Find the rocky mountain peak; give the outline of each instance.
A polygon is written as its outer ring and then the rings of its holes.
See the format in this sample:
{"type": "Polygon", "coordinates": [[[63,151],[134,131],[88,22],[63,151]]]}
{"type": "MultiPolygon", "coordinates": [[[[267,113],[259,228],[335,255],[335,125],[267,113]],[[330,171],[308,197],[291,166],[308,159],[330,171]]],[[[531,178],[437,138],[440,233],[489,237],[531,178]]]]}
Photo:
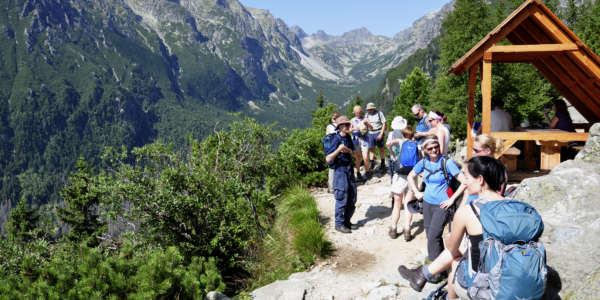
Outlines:
{"type": "Polygon", "coordinates": [[[363,43],[369,41],[374,36],[367,28],[363,27],[357,29],[355,29],[345,33],[342,36],[342,38],[349,42],[358,43],[363,43]]]}

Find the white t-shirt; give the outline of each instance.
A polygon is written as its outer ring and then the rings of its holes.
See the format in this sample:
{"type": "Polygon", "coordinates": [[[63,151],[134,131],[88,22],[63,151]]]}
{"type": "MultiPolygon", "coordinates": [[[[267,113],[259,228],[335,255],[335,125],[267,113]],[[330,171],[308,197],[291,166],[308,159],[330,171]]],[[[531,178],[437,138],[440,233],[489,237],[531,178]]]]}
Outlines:
{"type": "Polygon", "coordinates": [[[491,130],[492,132],[497,131],[508,131],[512,130],[513,126],[512,120],[512,116],[507,112],[502,109],[495,109],[491,111],[491,130]]]}
{"type": "Polygon", "coordinates": [[[441,154],[447,154],[448,150],[448,148],[450,140],[450,133],[449,129],[445,126],[441,126],[441,127],[445,132],[444,145],[444,149],[440,149],[442,150],[441,154]]]}

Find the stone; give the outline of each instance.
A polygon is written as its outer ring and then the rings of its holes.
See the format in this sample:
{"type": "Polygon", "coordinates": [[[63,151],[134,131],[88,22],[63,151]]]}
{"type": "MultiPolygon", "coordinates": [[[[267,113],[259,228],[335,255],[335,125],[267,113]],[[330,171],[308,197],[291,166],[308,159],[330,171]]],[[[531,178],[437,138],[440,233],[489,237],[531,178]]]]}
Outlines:
{"type": "Polygon", "coordinates": [[[583,149],[576,155],[575,160],[578,160],[586,162],[596,163],[600,163],[600,123],[596,123],[590,128],[589,132],[590,136],[587,141],[583,149]]]}
{"type": "Polygon", "coordinates": [[[387,285],[385,286],[378,287],[375,289],[371,290],[366,298],[368,300],[375,300],[394,299],[398,299],[399,294],[399,290],[398,287],[391,285],[387,285]]]}
{"type": "Polygon", "coordinates": [[[593,299],[600,291],[600,260],[596,254],[600,246],[600,124],[595,124],[590,131],[590,136],[583,150],[577,155],[576,159],[563,162],[545,176],[523,180],[515,193],[514,198],[532,204],[542,216],[545,226],[545,230],[541,239],[547,249],[547,264],[558,272],[559,279],[555,280],[556,284],[549,289],[560,290],[561,298],[586,299],[593,299]]]}
{"type": "Polygon", "coordinates": [[[228,297],[224,294],[219,292],[214,291],[210,291],[205,297],[204,300],[229,300],[232,299],[228,297]]]}
{"type": "Polygon", "coordinates": [[[270,284],[255,290],[251,293],[251,299],[266,300],[286,299],[293,300],[303,300],[308,290],[312,289],[312,285],[305,281],[301,280],[278,280],[270,284]]]}

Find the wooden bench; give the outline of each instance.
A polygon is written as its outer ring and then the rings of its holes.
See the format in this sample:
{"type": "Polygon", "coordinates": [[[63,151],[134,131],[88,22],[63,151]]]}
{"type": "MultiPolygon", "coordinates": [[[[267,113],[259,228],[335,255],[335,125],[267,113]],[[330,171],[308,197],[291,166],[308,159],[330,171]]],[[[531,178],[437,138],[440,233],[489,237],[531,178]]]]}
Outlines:
{"type": "Polygon", "coordinates": [[[517,157],[521,154],[520,150],[514,147],[510,147],[509,149],[504,152],[500,158],[500,160],[506,167],[509,172],[512,172],[517,170],[517,157]]]}

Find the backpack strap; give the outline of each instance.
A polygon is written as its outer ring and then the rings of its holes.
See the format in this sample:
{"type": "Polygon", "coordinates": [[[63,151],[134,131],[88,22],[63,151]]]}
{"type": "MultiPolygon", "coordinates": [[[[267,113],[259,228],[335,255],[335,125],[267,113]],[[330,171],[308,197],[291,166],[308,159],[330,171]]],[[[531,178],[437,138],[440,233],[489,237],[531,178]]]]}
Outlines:
{"type": "Polygon", "coordinates": [[[473,202],[469,203],[469,204],[473,211],[476,216],[480,222],[481,222],[479,213],[478,213],[473,204],[473,202]]]}
{"type": "Polygon", "coordinates": [[[447,161],[447,157],[445,156],[443,156],[442,159],[442,163],[441,168],[443,172],[446,182],[449,187],[450,184],[450,179],[447,171],[447,167],[446,165],[447,161]]]}
{"type": "Polygon", "coordinates": [[[430,173],[424,178],[427,179],[428,179],[433,175],[443,170],[441,169],[443,168],[436,169],[438,170],[433,171],[427,168],[426,165],[427,160],[426,159],[422,159],[424,160],[423,166],[424,170],[428,171],[430,173]]]}

